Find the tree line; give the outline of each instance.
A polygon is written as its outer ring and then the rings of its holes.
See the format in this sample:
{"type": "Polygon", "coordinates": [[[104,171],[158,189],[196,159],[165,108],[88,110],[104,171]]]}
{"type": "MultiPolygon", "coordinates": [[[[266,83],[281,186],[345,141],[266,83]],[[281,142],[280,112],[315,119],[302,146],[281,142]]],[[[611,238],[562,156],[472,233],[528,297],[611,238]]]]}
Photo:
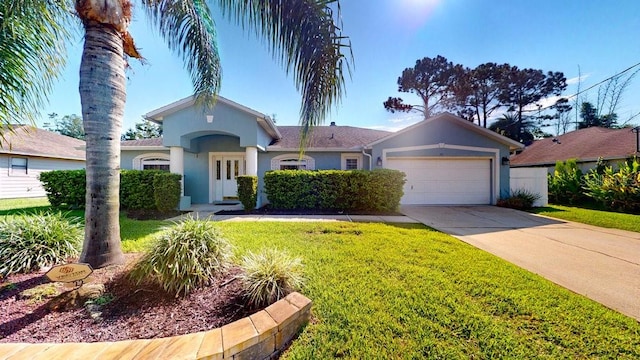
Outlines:
{"type": "MultiPolygon", "coordinates": [[[[570,104],[568,98],[559,96],[567,89],[567,80],[562,72],[518,67],[513,65],[489,62],[470,68],[452,62],[439,55],[433,58],[425,57],[416,61],[414,67],[404,69],[397,81],[399,92],[413,93],[421,99],[422,104],[409,104],[399,97],[390,97],[382,104],[389,112],[420,112],[425,118],[447,111],[518,141],[528,143],[537,138],[551,135],[542,131],[542,127],[555,122],[557,133],[566,132],[571,124],[571,110],[575,108],[570,104]],[[559,98],[550,106],[543,106],[541,100],[559,98]],[[490,124],[496,114],[501,112],[503,116],[490,124]]],[[[635,73],[622,81],[617,77],[613,77],[605,83],[604,90],[599,92],[597,107],[585,100],[580,104],[575,100],[582,121],[578,122],[576,113],[576,128],[595,126],[610,127],[616,126],[617,116],[615,110],[623,91],[635,73]],[[607,109],[605,109],[603,98],[609,99],[607,109]]]]}

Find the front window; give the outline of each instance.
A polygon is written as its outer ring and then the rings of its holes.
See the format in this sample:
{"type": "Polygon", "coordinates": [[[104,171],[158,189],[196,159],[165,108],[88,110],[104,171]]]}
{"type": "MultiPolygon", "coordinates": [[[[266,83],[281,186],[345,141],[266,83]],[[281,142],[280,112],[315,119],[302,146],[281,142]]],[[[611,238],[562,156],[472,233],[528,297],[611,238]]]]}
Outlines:
{"type": "Polygon", "coordinates": [[[133,160],[133,169],[140,170],[153,170],[170,171],[170,165],[169,154],[157,153],[148,153],[137,156],[133,160]]]}
{"type": "Polygon", "coordinates": [[[143,159],[142,162],[142,170],[153,170],[170,171],[170,167],[169,160],[158,158],[151,158],[149,159],[143,159]]]}
{"type": "Polygon", "coordinates": [[[305,170],[307,169],[307,165],[306,160],[290,159],[282,159],[284,160],[280,160],[279,169],[282,170],[305,170]]]}
{"type": "Polygon", "coordinates": [[[362,169],[362,161],[363,157],[362,154],[358,154],[352,153],[350,154],[342,154],[341,157],[341,169],[344,170],[358,170],[362,169]]]}
{"type": "Polygon", "coordinates": [[[358,159],[352,158],[348,159],[346,159],[346,170],[357,170],[358,168],[358,159]]]}
{"type": "Polygon", "coordinates": [[[274,157],[271,162],[271,170],[315,170],[315,161],[311,156],[306,155],[301,158],[296,154],[287,154],[274,157]]]}

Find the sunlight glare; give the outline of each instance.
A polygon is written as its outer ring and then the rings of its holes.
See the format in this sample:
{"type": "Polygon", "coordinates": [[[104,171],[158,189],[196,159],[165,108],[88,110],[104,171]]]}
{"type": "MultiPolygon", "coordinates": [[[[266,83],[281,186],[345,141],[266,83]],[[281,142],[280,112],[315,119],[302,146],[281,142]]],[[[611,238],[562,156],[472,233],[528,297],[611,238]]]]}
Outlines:
{"type": "Polygon", "coordinates": [[[397,5],[396,12],[401,18],[402,23],[411,28],[418,28],[425,24],[425,23],[438,5],[443,0],[393,0],[397,5]]]}

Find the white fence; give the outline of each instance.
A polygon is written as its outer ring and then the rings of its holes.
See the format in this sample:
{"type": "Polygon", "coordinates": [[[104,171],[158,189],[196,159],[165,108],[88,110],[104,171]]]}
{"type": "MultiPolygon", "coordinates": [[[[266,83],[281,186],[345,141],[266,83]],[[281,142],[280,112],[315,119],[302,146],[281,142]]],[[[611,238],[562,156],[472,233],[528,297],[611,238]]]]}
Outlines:
{"type": "Polygon", "coordinates": [[[530,192],[540,195],[540,198],[532,205],[536,207],[548,205],[548,197],[547,168],[510,168],[510,188],[513,190],[520,189],[524,189],[530,192]]]}

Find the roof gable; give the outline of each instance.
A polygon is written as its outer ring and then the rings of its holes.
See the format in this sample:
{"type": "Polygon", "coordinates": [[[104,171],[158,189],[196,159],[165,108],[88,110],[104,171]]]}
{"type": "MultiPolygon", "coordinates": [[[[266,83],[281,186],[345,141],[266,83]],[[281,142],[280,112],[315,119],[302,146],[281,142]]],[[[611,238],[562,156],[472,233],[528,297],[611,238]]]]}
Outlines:
{"type": "MultiPolygon", "coordinates": [[[[272,136],[277,139],[281,137],[280,133],[270,117],[264,114],[249,108],[245,106],[218,95],[216,103],[224,104],[239,111],[244,112],[256,118],[262,128],[272,136]]],[[[147,120],[162,124],[163,119],[167,116],[179,111],[196,105],[196,100],[194,95],[182,99],[149,112],[142,116],[147,120]]]]}
{"type": "Polygon", "coordinates": [[[2,139],[0,139],[0,153],[7,154],[33,156],[84,161],[86,157],[85,152],[85,142],[81,140],[70,137],[53,132],[25,125],[13,126],[13,131],[4,130],[2,139]]]}
{"type": "Polygon", "coordinates": [[[439,122],[443,121],[452,122],[467,129],[505,145],[509,146],[510,150],[520,149],[524,147],[524,145],[516,141],[506,137],[488,129],[479,126],[471,122],[450,113],[446,112],[421,121],[408,127],[393,133],[385,137],[372,142],[368,144],[368,147],[375,145],[392,138],[415,130],[415,129],[435,122],[439,122]]]}
{"type": "Polygon", "coordinates": [[[520,153],[511,157],[511,166],[542,165],[553,165],[558,161],[565,161],[569,159],[577,159],[581,161],[595,161],[599,158],[607,159],[623,159],[637,154],[636,136],[631,129],[614,129],[592,127],[567,133],[556,137],[537,140],[527,147],[520,153]]]}

